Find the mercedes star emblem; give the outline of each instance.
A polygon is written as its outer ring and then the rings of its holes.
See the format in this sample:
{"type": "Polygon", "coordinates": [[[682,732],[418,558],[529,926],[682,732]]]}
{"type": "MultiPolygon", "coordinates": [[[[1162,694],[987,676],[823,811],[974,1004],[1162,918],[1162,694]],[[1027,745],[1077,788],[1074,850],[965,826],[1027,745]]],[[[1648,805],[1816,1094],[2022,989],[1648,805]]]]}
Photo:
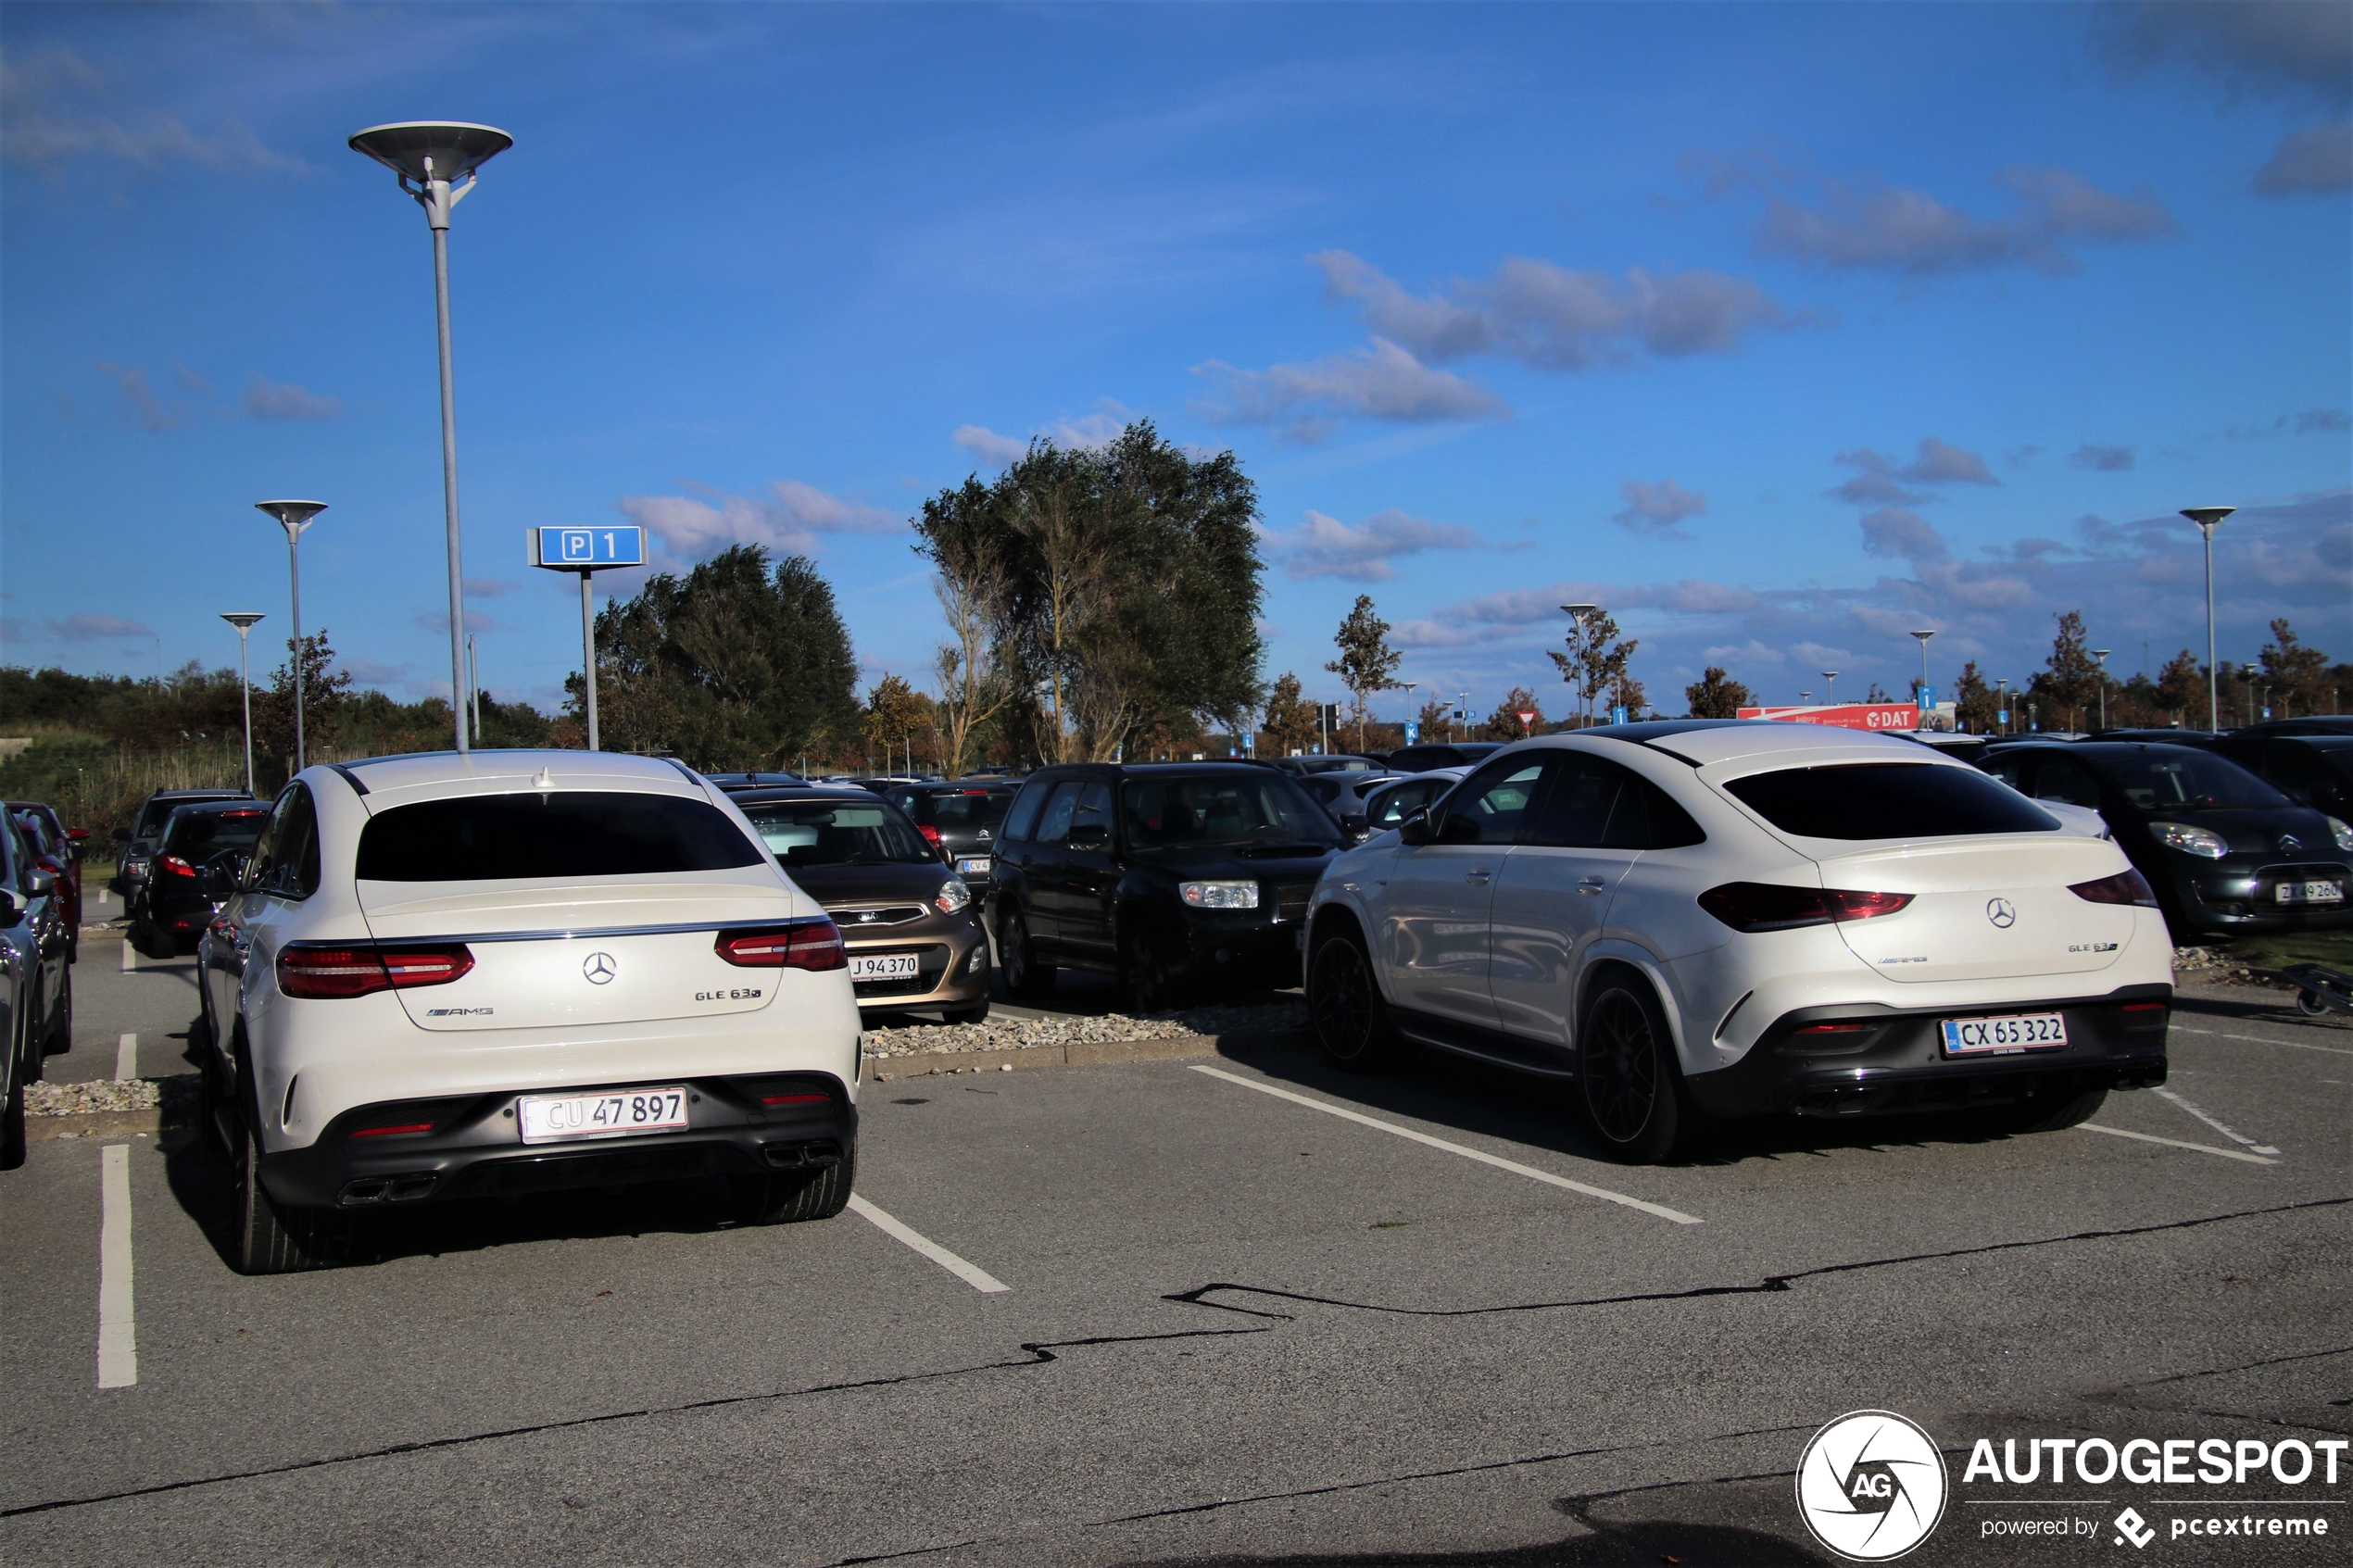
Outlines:
{"type": "Polygon", "coordinates": [[[618,971],[616,962],[610,954],[600,951],[590,954],[583,965],[583,974],[592,984],[601,985],[609,984],[616,977],[618,971]]]}
{"type": "Polygon", "coordinates": [[[1986,907],[1986,913],[1990,922],[1997,928],[2007,929],[2015,923],[2016,912],[2014,906],[2007,899],[1996,897],[1989,901],[1986,907]]]}

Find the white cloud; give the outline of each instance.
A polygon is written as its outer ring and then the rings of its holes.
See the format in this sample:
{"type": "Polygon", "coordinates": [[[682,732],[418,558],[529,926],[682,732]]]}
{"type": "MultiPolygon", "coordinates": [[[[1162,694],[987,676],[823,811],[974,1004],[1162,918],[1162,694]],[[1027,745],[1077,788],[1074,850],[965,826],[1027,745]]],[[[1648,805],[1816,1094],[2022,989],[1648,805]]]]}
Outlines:
{"type": "Polygon", "coordinates": [[[2337,192],[2353,185],[2353,120],[2339,120],[2284,132],[2271,159],[2252,176],[2252,186],[2260,194],[2277,196],[2337,192]]]}
{"type": "Polygon", "coordinates": [[[315,395],[296,383],[273,382],[257,373],[251,377],[243,396],[243,408],[249,416],[258,420],[324,420],[338,417],[344,409],[339,399],[330,395],[315,395]]]}
{"type": "Polygon", "coordinates": [[[669,565],[692,564],[736,545],[758,545],[781,554],[811,554],[818,548],[818,536],[829,533],[891,533],[904,526],[899,515],[867,504],[850,501],[799,481],[774,481],[765,496],[724,495],[715,503],[683,495],[623,496],[617,508],[649,531],[669,565]]]}
{"type": "Polygon", "coordinates": [[[1834,462],[1856,469],[1857,473],[1830,493],[1835,497],[1863,506],[1914,505],[1934,498],[1929,494],[1906,488],[1906,484],[1966,483],[1991,485],[2000,484],[1982,456],[1929,435],[1920,439],[1914,458],[1905,463],[1867,446],[1835,455],[1834,462]]]}
{"type": "Polygon", "coordinates": [[[143,368],[99,362],[94,368],[115,381],[124,413],[148,431],[164,431],[179,428],[186,422],[186,404],[165,405],[155,393],[143,368]]]}
{"type": "MultiPolygon", "coordinates": [[[[1061,417],[1033,433],[1061,449],[1100,451],[1115,440],[1133,420],[1133,411],[1114,399],[1106,398],[1096,412],[1077,418],[1061,417]]],[[[1028,451],[1029,441],[1001,434],[983,426],[966,423],[952,433],[955,444],[988,462],[1011,465],[1028,451]]]]}
{"type": "Polygon", "coordinates": [[[1916,512],[1894,507],[1883,507],[1867,513],[1860,521],[1865,551],[1873,555],[1919,560],[1940,558],[1949,554],[1946,545],[1937,531],[1916,512]]]}
{"type": "Polygon", "coordinates": [[[47,623],[50,634],[61,641],[79,642],[121,638],[142,638],[155,636],[153,630],[143,621],[134,619],[98,613],[77,613],[47,623]]]}
{"type": "MultiPolygon", "coordinates": [[[[410,684],[413,665],[408,663],[387,664],[368,658],[346,656],[341,660],[343,669],[348,672],[356,683],[369,686],[396,686],[410,684]]],[[[442,627],[446,630],[447,619],[446,614],[442,617],[442,627]]]]}
{"type": "Polygon", "coordinates": [[[1392,558],[1430,550],[1464,550],[1480,548],[1484,542],[1470,530],[1456,525],[1432,522],[1390,508],[1352,526],[1319,511],[1308,510],[1300,528],[1288,533],[1262,532],[1270,555],[1285,563],[1286,574],[1295,581],[1327,577],[1357,582],[1383,582],[1395,576],[1392,558]]]}
{"type": "Polygon", "coordinates": [[[987,461],[999,464],[1011,464],[1024,456],[1027,449],[1027,443],[1019,439],[1000,434],[982,426],[967,424],[957,428],[952,436],[955,444],[987,461]]]}
{"type": "Polygon", "coordinates": [[[304,161],[270,150],[241,122],[229,119],[198,134],[174,117],[150,112],[125,115],[112,100],[102,75],[69,49],[55,48],[31,56],[0,56],[0,158],[56,177],[74,163],[92,158],[119,161],[151,174],[171,164],[189,164],[219,174],[249,174],[305,170],[304,161]]]}
{"type": "Polygon", "coordinates": [[[2130,445],[2107,445],[2084,443],[2070,457],[2070,462],[2076,467],[2100,471],[2118,471],[2133,469],[2136,462],[2135,449],[2130,445]]]}
{"type": "Polygon", "coordinates": [[[1708,506],[1705,495],[1686,490],[1670,478],[1663,478],[1656,485],[1628,478],[1620,487],[1628,506],[1610,519],[1629,531],[1667,539],[1689,539],[1692,535],[1677,526],[1688,518],[1705,513],[1708,506]]]}
{"type": "Polygon", "coordinates": [[[1196,405],[1196,411],[1217,423],[1271,425],[1290,439],[1310,443],[1327,438],[1333,420],[1349,416],[1401,422],[1429,422],[1501,417],[1508,412],[1501,399],[1484,387],[1423,363],[1394,342],[1376,336],[1368,346],[1307,362],[1277,364],[1264,370],[1246,370],[1217,360],[1195,367],[1194,373],[1219,383],[1223,398],[1196,405]]]}
{"type": "Polygon", "coordinates": [[[1789,327],[1799,320],[1747,280],[1706,270],[1657,274],[1633,268],[1620,277],[1522,257],[1506,257],[1491,280],[1454,279],[1442,295],[1415,295],[1362,257],[1335,249],[1310,258],[1325,274],[1327,298],[1356,305],[1374,332],[1432,362],[1482,354],[1510,358],[1539,369],[1576,370],[1628,362],[1642,352],[1663,358],[1733,351],[1751,329],[1789,327]]]}

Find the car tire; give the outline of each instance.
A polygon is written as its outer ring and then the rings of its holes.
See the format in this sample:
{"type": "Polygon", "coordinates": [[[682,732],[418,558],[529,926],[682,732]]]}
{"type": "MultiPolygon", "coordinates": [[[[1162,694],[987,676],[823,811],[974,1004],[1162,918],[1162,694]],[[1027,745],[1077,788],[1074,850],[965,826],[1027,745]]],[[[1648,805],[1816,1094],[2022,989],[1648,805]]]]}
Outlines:
{"type": "Polygon", "coordinates": [[[943,1009],[941,1015],[944,1022],[952,1025],[973,1024],[985,1022],[989,1017],[990,1004],[985,1000],[978,1005],[965,1008],[943,1009]]]}
{"type": "Polygon", "coordinates": [[[1329,936],[1317,947],[1308,972],[1307,997],[1310,1022],[1319,1047],[1331,1064],[1350,1072],[1378,1073],[1395,1067],[1401,1054],[1400,1044],[1365,947],[1353,932],[1329,936]]]}
{"type": "Polygon", "coordinates": [[[1183,1008],[1188,998],[1171,960],[1167,943],[1145,932],[1132,933],[1123,946],[1120,979],[1128,1010],[1136,1015],[1162,1012],[1183,1008]]]}
{"type": "Polygon", "coordinates": [[[731,1207],[739,1225],[759,1225],[801,1223],[836,1217],[846,1207],[855,1181],[855,1142],[846,1148],[839,1161],[814,1171],[786,1174],[730,1177],[731,1207]]]}
{"type": "Polygon", "coordinates": [[[1625,973],[1606,975],[1588,998],[1578,1033],[1578,1083],[1588,1123],[1606,1159],[1628,1164],[1655,1163],[1667,1159],[1694,1128],[1696,1111],[1691,1105],[1663,1012],[1648,985],[1625,973]]]}
{"type": "Polygon", "coordinates": [[[73,1037],[73,977],[69,964],[61,978],[62,982],[59,999],[47,1031],[42,1055],[68,1054],[71,1051],[73,1037]]]}
{"type": "Polygon", "coordinates": [[[2007,1135],[2023,1135],[2060,1131],[2079,1125],[2098,1112],[2105,1103],[2109,1090],[2100,1087],[2057,1099],[2039,1097],[1994,1110],[1987,1118],[1994,1131],[2007,1135]]]}
{"type": "Polygon", "coordinates": [[[282,1208],[269,1195],[258,1178],[258,1144],[248,1124],[242,1128],[241,1149],[235,1160],[232,1263],[241,1274],[257,1275],[290,1273],[334,1266],[347,1260],[351,1227],[349,1217],[333,1211],[282,1208]]]}
{"type": "Polygon", "coordinates": [[[2309,1017],[2324,1017],[2332,1010],[2327,1001],[2315,992],[2300,989],[2295,1001],[2299,1012],[2309,1017]]]}
{"type": "Polygon", "coordinates": [[[21,1053],[13,1051],[6,1064],[5,1102],[0,1102],[0,1170],[12,1170],[23,1166],[27,1156],[27,1142],[24,1074],[21,1069],[21,1053]]]}
{"type": "Polygon", "coordinates": [[[1037,999],[1051,996],[1054,987],[1055,969],[1038,960],[1023,912],[1017,908],[1008,908],[1000,918],[999,935],[1000,953],[1008,993],[1017,998],[1037,999]]]}
{"type": "Polygon", "coordinates": [[[125,938],[139,956],[159,961],[168,960],[177,956],[177,944],[171,936],[156,926],[145,914],[132,918],[125,938]]]}

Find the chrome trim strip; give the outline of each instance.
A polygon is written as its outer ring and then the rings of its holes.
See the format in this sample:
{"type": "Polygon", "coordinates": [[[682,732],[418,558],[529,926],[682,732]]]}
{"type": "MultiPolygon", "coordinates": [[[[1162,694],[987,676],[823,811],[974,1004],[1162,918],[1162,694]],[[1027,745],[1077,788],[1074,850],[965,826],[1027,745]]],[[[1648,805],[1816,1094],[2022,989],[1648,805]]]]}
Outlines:
{"type": "Polygon", "coordinates": [[[543,930],[516,932],[434,934],[426,935],[394,937],[371,935],[367,943],[316,941],[291,943],[287,947],[332,947],[368,945],[382,947],[419,946],[438,943],[484,943],[586,939],[730,930],[752,930],[812,923],[819,919],[830,920],[829,916],[790,916],[769,920],[707,922],[658,925],[543,930]]]}

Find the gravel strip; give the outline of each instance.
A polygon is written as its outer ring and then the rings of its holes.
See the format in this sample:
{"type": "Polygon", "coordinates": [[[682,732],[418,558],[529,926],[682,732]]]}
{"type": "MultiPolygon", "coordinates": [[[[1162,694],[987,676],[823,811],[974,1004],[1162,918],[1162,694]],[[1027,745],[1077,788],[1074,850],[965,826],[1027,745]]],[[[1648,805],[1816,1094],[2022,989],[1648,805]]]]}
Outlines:
{"type": "Polygon", "coordinates": [[[157,1109],[161,1103],[161,1089],[158,1081],[141,1079],[126,1081],[103,1080],[82,1083],[33,1083],[25,1086],[25,1107],[28,1116],[58,1116],[157,1109]]]}
{"type": "Polygon", "coordinates": [[[1141,1016],[1113,1014],[1098,1017],[1059,1017],[1036,1020],[996,1018],[978,1023],[956,1025],[915,1025],[866,1031],[861,1036],[862,1050],[869,1060],[937,1053],[975,1053],[1046,1046],[1110,1043],[1299,1029],[1307,1023],[1304,1003],[1287,1002],[1264,1005],[1207,1007],[1141,1016]]]}

